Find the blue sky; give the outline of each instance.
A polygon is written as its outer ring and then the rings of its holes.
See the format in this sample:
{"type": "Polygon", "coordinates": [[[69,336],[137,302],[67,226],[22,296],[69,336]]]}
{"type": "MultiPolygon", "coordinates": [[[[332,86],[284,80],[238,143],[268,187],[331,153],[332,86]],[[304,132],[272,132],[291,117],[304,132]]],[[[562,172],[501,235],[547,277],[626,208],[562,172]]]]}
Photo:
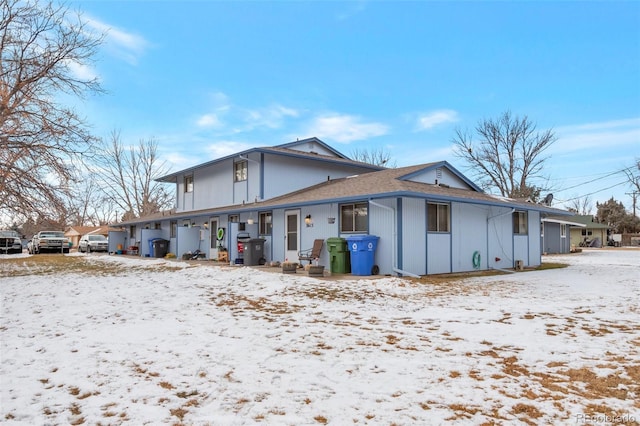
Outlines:
{"type": "Polygon", "coordinates": [[[315,135],[348,156],[356,150],[385,150],[399,166],[446,160],[465,173],[467,165],[451,153],[455,128],[472,129],[483,118],[494,118],[507,109],[520,116],[527,115],[541,130],[553,128],[559,139],[550,150],[545,170],[558,207],[563,201],[590,194],[593,206],[613,196],[631,210],[630,187],[621,171],[640,156],[640,2],[540,2],[322,1],[82,1],[69,4],[81,10],[93,29],[108,33],[94,65],[78,71],[99,77],[108,94],[87,99],[80,108],[99,136],[106,137],[117,128],[126,142],[154,138],[174,171],[254,146],[271,146],[315,135]]]}

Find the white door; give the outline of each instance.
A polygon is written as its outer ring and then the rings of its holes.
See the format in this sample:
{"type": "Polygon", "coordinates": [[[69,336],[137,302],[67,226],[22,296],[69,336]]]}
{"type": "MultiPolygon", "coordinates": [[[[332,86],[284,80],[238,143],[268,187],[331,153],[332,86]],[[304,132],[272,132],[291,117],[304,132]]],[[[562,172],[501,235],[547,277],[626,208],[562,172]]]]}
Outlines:
{"type": "Polygon", "coordinates": [[[298,262],[298,256],[300,241],[300,212],[296,210],[294,211],[289,211],[285,212],[285,259],[291,262],[298,262]]]}

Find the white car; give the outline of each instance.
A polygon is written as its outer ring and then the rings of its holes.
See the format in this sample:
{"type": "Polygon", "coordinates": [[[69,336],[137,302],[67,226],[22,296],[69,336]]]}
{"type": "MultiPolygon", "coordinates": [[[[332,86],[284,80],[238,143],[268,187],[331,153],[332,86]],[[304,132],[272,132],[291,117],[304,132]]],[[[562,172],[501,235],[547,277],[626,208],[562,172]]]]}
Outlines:
{"type": "Polygon", "coordinates": [[[82,236],[79,242],[78,249],[79,252],[96,252],[100,251],[107,252],[108,250],[108,242],[107,238],[103,235],[95,234],[87,234],[82,236]]]}

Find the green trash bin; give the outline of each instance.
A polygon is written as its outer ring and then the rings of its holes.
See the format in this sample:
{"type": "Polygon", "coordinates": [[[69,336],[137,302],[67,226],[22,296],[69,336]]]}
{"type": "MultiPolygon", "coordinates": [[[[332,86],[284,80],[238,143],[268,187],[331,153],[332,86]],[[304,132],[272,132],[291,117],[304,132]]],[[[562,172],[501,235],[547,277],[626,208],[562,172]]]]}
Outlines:
{"type": "Polygon", "coordinates": [[[327,238],[327,249],[330,253],[329,257],[330,269],[331,273],[351,273],[350,256],[346,239],[338,237],[327,238]]]}

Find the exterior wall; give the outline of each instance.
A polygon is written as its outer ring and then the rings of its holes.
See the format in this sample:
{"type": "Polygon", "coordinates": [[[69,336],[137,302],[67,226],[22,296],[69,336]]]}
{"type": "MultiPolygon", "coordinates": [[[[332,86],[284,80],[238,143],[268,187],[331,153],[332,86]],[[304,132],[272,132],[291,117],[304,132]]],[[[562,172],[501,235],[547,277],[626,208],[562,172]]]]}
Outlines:
{"type": "Polygon", "coordinates": [[[366,169],[353,166],[347,166],[284,156],[280,156],[264,154],[264,179],[265,183],[264,194],[264,199],[268,199],[314,185],[327,181],[327,178],[333,179],[345,177],[360,173],[365,173],[371,171],[366,169]]]}
{"type": "Polygon", "coordinates": [[[374,235],[379,237],[374,257],[374,265],[378,265],[381,275],[392,274],[394,269],[397,265],[397,260],[398,243],[397,239],[398,229],[397,219],[398,215],[397,211],[398,207],[397,199],[381,199],[369,204],[368,216],[369,220],[369,230],[368,235],[374,235]]]}
{"type": "MultiPolygon", "coordinates": [[[[540,213],[535,211],[528,211],[528,255],[525,259],[525,266],[539,266],[541,263],[541,256],[542,252],[541,247],[541,242],[539,237],[541,220],[540,213]]],[[[514,263],[513,267],[515,267],[514,263]]]]}
{"type": "Polygon", "coordinates": [[[476,250],[480,255],[480,265],[479,269],[487,269],[488,251],[487,219],[490,211],[489,207],[471,204],[461,203],[452,203],[452,221],[451,225],[452,247],[452,272],[458,272],[471,271],[475,270],[473,263],[473,257],[476,250]]]}
{"type": "Polygon", "coordinates": [[[426,262],[427,256],[426,203],[425,199],[403,198],[401,203],[400,228],[399,242],[401,250],[398,265],[399,269],[419,275],[423,275],[427,274],[427,267],[426,262]]]}
{"type": "Polygon", "coordinates": [[[570,231],[570,226],[566,224],[566,236],[562,238],[561,231],[561,224],[552,222],[544,222],[544,232],[541,238],[542,242],[541,247],[542,252],[546,254],[550,254],[569,253],[571,249],[570,239],[569,235],[570,231]]]}
{"type": "Polygon", "coordinates": [[[560,229],[561,225],[558,223],[545,222],[543,226],[544,226],[544,232],[542,238],[542,248],[544,253],[553,254],[564,253],[562,246],[560,229]]]}
{"type": "Polygon", "coordinates": [[[444,234],[436,233],[427,233],[427,274],[432,274],[451,273],[451,238],[449,233],[444,234]]]}
{"type": "Polygon", "coordinates": [[[233,205],[268,199],[311,186],[326,181],[327,177],[334,179],[371,171],[369,169],[348,165],[334,164],[287,156],[255,153],[247,155],[247,181],[234,182],[234,161],[239,161],[239,157],[231,158],[177,177],[176,212],[184,212],[233,205]],[[185,193],[184,178],[188,175],[193,175],[194,185],[193,192],[185,193]]]}
{"type": "MultiPolygon", "coordinates": [[[[514,242],[513,227],[512,208],[490,207],[486,224],[487,234],[487,246],[486,265],[483,260],[483,268],[492,268],[501,269],[512,268],[514,264],[514,242]]],[[[539,227],[536,227],[536,234],[538,231],[539,227]]]]}

